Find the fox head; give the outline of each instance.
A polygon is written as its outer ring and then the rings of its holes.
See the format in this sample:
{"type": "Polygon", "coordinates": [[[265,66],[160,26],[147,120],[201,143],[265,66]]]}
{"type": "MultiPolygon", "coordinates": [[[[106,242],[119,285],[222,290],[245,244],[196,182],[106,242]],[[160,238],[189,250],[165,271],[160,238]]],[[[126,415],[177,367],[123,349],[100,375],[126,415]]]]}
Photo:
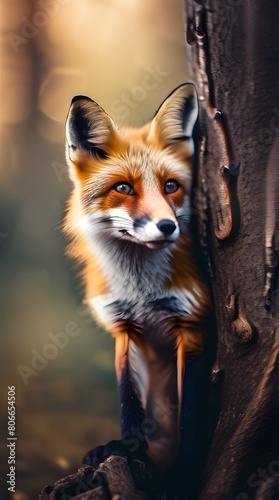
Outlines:
{"type": "Polygon", "coordinates": [[[85,96],[77,96],[73,98],[67,118],[66,129],[66,155],[70,170],[70,175],[75,187],[68,217],[68,230],[73,233],[78,230],[90,238],[113,240],[124,240],[153,249],[163,248],[172,244],[187,230],[189,219],[189,199],[191,186],[194,145],[192,135],[198,112],[197,92],[192,84],[183,84],[173,91],[160,106],[152,121],[140,128],[118,128],[112,119],[96,102],[85,96]]]}

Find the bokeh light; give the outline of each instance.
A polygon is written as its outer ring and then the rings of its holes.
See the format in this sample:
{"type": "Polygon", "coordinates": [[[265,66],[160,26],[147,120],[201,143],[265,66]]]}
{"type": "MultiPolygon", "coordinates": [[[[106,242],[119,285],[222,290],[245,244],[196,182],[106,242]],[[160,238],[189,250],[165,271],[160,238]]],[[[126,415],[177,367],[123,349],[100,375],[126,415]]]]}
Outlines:
{"type": "MultiPolygon", "coordinates": [[[[17,493],[13,500],[34,500],[43,486],[77,470],[87,450],[119,436],[117,389],[115,379],[113,359],[113,340],[94,322],[82,303],[82,290],[75,270],[64,254],[66,242],[59,229],[71,187],[64,157],[64,124],[70,101],[74,94],[87,94],[99,103],[118,124],[138,125],[151,118],[161,101],[178,85],[187,80],[185,32],[183,22],[183,5],[179,0],[36,0],[0,0],[1,15],[0,70],[1,110],[0,116],[1,146],[0,185],[1,194],[0,241],[0,263],[1,285],[0,292],[1,342],[0,361],[2,369],[0,430],[6,430],[6,394],[8,385],[16,385],[17,451],[17,493]],[[63,347],[53,346],[53,336],[62,334],[70,321],[81,331],[63,347]],[[154,84],[146,87],[146,78],[154,84]]],[[[3,446],[0,451],[1,471],[0,498],[6,499],[7,450],[3,446]]]]}

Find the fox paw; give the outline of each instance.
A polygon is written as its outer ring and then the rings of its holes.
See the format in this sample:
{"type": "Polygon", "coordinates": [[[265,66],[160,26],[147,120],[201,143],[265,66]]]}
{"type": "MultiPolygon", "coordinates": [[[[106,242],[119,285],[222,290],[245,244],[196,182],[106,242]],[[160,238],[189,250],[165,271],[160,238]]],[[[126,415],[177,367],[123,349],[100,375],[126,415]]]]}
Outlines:
{"type": "Polygon", "coordinates": [[[82,463],[87,465],[96,466],[105,461],[108,457],[112,455],[116,455],[124,457],[127,457],[127,454],[124,449],[123,445],[120,440],[113,440],[104,445],[99,446],[91,450],[87,453],[83,459],[82,463]]]}
{"type": "Polygon", "coordinates": [[[117,455],[126,459],[132,477],[135,485],[139,490],[146,491],[150,489],[153,490],[154,484],[156,485],[156,473],[148,459],[145,452],[146,448],[146,444],[141,451],[137,450],[137,454],[131,453],[122,441],[118,440],[112,440],[103,446],[99,446],[89,451],[83,459],[83,464],[89,465],[97,469],[99,465],[106,461],[112,455],[117,455]]]}

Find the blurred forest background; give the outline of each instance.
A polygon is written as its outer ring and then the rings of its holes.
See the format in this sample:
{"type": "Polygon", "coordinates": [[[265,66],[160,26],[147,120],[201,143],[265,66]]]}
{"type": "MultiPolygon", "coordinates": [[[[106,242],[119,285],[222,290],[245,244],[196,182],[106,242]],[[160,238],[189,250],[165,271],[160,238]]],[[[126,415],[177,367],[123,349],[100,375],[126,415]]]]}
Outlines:
{"type": "Polygon", "coordinates": [[[173,88],[187,80],[185,33],[182,2],[177,0],[1,0],[1,50],[0,54],[1,102],[0,234],[1,384],[1,475],[0,498],[7,499],[7,385],[16,385],[16,433],[17,437],[16,488],[15,500],[34,500],[42,487],[76,470],[87,450],[119,436],[118,400],[113,361],[113,343],[110,336],[97,327],[82,303],[82,295],[76,271],[64,254],[66,242],[59,228],[71,187],[64,158],[64,124],[71,97],[76,94],[86,94],[95,100],[111,115],[118,125],[126,124],[139,125],[151,118],[161,102],[173,88]],[[69,328],[75,336],[68,336],[69,328]]]}

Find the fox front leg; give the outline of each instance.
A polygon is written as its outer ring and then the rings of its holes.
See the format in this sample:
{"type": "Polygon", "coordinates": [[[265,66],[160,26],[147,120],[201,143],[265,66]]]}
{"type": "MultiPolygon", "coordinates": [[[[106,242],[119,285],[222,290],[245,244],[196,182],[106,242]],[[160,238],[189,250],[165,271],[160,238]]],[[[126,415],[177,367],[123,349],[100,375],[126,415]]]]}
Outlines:
{"type": "Polygon", "coordinates": [[[183,388],[184,377],[187,363],[188,356],[195,356],[200,355],[203,351],[204,344],[205,340],[205,332],[194,326],[190,324],[187,328],[182,328],[178,330],[177,335],[177,375],[178,395],[180,403],[180,409],[182,404],[183,388]]]}
{"type": "Polygon", "coordinates": [[[115,341],[115,366],[120,396],[121,408],[121,426],[122,438],[119,440],[113,440],[102,446],[97,447],[88,452],[84,458],[83,463],[91,465],[99,464],[105,460],[111,455],[119,455],[128,458],[136,457],[140,459],[145,458],[145,450],[147,446],[144,433],[142,430],[143,412],[140,402],[133,387],[129,371],[128,358],[129,342],[129,338],[128,334],[117,334],[115,341]]]}
{"type": "Polygon", "coordinates": [[[146,448],[145,453],[148,459],[159,473],[165,470],[173,460],[178,446],[178,416],[179,406],[177,396],[176,360],[175,349],[165,352],[159,351],[153,347],[144,334],[130,335],[127,352],[127,364],[128,376],[123,377],[121,383],[121,391],[123,399],[121,403],[123,412],[122,417],[122,433],[138,438],[138,447],[145,439],[146,448]],[[126,392],[123,382],[129,380],[131,393],[126,392]],[[136,405],[134,401],[134,394],[136,394],[136,405]]]}
{"type": "Polygon", "coordinates": [[[128,334],[118,334],[115,339],[115,366],[120,396],[121,410],[121,430],[122,438],[119,440],[113,440],[103,446],[99,446],[88,452],[83,461],[83,463],[94,465],[101,463],[111,455],[117,455],[124,456],[128,458],[134,458],[145,459],[146,455],[145,451],[147,447],[143,426],[144,415],[142,407],[131,380],[128,358],[129,344],[129,338],[128,334]]]}
{"type": "Polygon", "coordinates": [[[178,419],[179,405],[177,395],[176,357],[174,352],[172,356],[168,354],[164,356],[156,351],[148,344],[143,335],[136,335],[120,334],[115,337],[115,365],[120,395],[121,417],[121,440],[111,442],[106,445],[90,451],[85,458],[85,463],[90,464],[103,462],[110,454],[121,454],[129,458],[137,458],[153,464],[156,470],[161,471],[167,468],[174,458],[178,444],[178,419]]]}
{"type": "Polygon", "coordinates": [[[144,430],[144,416],[141,403],[134,389],[129,370],[128,356],[129,340],[128,334],[116,336],[115,357],[115,365],[119,388],[121,405],[121,426],[122,436],[120,440],[112,440],[105,445],[99,446],[89,451],[83,459],[83,463],[96,467],[107,459],[112,455],[122,456],[126,458],[135,484],[138,488],[149,492],[156,488],[156,472],[147,455],[146,451],[148,447],[144,430]]]}

